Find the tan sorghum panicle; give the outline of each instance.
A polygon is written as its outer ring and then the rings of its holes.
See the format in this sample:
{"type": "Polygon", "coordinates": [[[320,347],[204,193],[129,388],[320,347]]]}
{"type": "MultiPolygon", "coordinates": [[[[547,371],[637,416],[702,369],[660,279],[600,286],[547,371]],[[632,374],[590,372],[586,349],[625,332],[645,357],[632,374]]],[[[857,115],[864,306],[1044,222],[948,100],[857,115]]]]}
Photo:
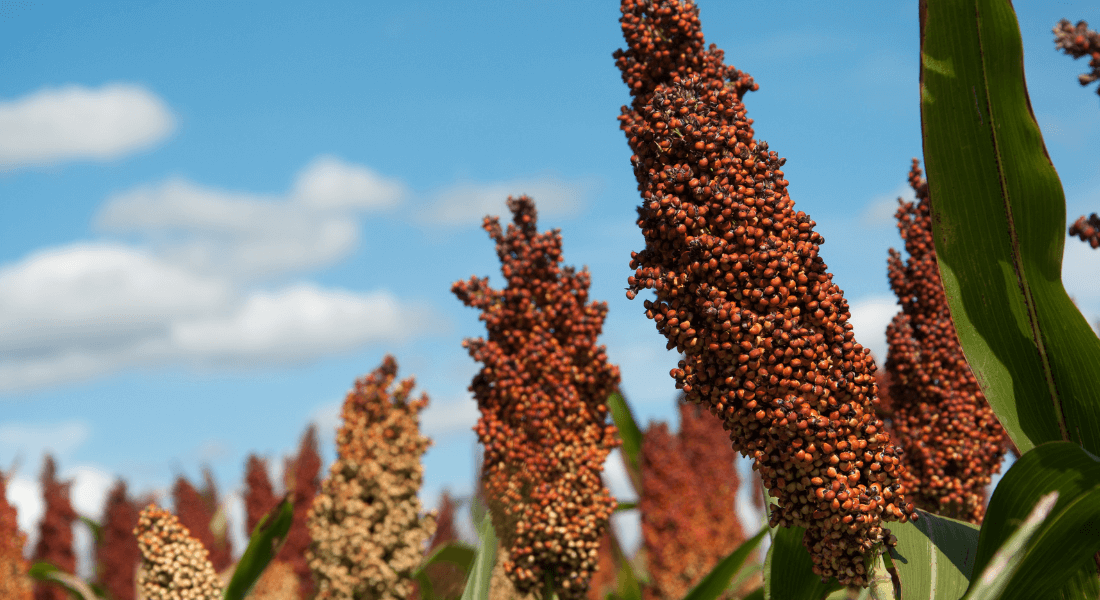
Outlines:
{"type": "Polygon", "coordinates": [[[145,600],[220,600],[224,590],[224,585],[208,559],[208,552],[196,538],[192,537],[190,531],[180,523],[177,517],[168,511],[151,504],[140,512],[137,526],[134,531],[142,554],[142,564],[137,577],[137,584],[145,600]]]}
{"type": "Polygon", "coordinates": [[[31,600],[33,596],[32,582],[27,573],[28,565],[22,553],[26,542],[26,534],[19,530],[16,508],[7,501],[6,494],[7,475],[0,471],[0,598],[7,600],[31,600]]]}
{"type": "Polygon", "coordinates": [[[425,544],[435,531],[435,514],[421,515],[417,494],[422,484],[423,472],[421,458],[431,442],[419,432],[419,413],[428,403],[427,394],[412,400],[413,378],[405,379],[391,389],[398,367],[392,356],[386,356],[378,369],[356,383],[343,404],[341,426],[336,433],[337,457],[313,502],[308,518],[308,528],[313,541],[306,555],[317,582],[317,600],[405,600],[413,590],[412,574],[422,561],[425,544]]]}
{"type": "Polygon", "coordinates": [[[618,444],[615,427],[608,423],[606,400],[619,384],[619,369],[608,362],[605,347],[596,345],[607,310],[606,303],[588,302],[589,272],[562,266],[560,231],[538,232],[535,202],[526,196],[506,200],[514,218],[505,235],[496,217],[486,217],[482,225],[494,241],[506,285],[501,291],[489,287],[488,280],[476,277],[453,284],[452,291],[468,306],[480,309],[488,337],[463,341],[471,356],[483,365],[470,386],[482,415],[475,429],[484,448],[482,479],[494,527],[509,557],[503,567],[521,595],[544,589],[546,574],[552,577],[554,591],[564,600],[584,599],[597,561],[597,549],[616,503],[600,478],[608,452],[618,444]]]}
{"type": "Polygon", "coordinates": [[[744,534],[735,509],[739,478],[735,465],[737,454],[730,446],[721,420],[682,398],[677,403],[680,415],[680,431],[675,435],[670,434],[665,423],[651,424],[644,434],[641,457],[642,487],[639,503],[643,539],[651,580],[643,590],[646,600],[670,600],[682,598],[720,561],[744,541],[744,534]]]}
{"type": "Polygon", "coordinates": [[[289,563],[276,559],[269,564],[246,598],[248,600],[298,600],[302,597],[299,592],[299,579],[293,568],[289,563]]]}
{"type": "Polygon", "coordinates": [[[509,556],[506,548],[498,547],[496,560],[491,574],[488,600],[535,600],[539,599],[534,593],[522,594],[518,592],[504,565],[508,562],[509,556]]]}
{"type": "Polygon", "coordinates": [[[1087,218],[1082,215],[1070,226],[1068,231],[1069,235],[1075,236],[1079,237],[1082,241],[1086,242],[1094,249],[1100,248],[1100,215],[1093,213],[1087,218]]]}
{"type": "Polygon", "coordinates": [[[901,202],[896,217],[908,257],[904,262],[900,253],[891,248],[888,262],[890,283],[902,309],[887,327],[888,354],[885,367],[889,373],[893,431],[904,452],[906,474],[903,481],[916,505],[924,510],[979,524],[984,516],[985,492],[993,474],[998,472],[1008,439],[983,394],[965,358],[952,321],[936,259],[927,182],[923,179],[918,160],[914,158],[908,181],[916,196],[916,202],[901,202]]]}
{"type": "Polygon", "coordinates": [[[202,490],[197,489],[182,474],[178,477],[172,491],[175,514],[182,525],[187,528],[209,553],[211,563],[217,571],[222,571],[232,563],[231,542],[227,535],[219,536],[210,528],[218,508],[217,492],[210,470],[204,470],[204,486],[202,490]]]}
{"type": "MultiPolygon", "coordinates": [[[[1090,72],[1079,75],[1079,82],[1083,87],[1100,78],[1100,34],[1089,29],[1086,21],[1080,21],[1074,26],[1067,19],[1062,19],[1053,29],[1056,47],[1075,59],[1086,56],[1090,57],[1090,72]]],[[[1100,95],[1100,87],[1096,92],[1100,95]]]]}
{"type": "Polygon", "coordinates": [[[847,302],[818,253],[822,239],[809,216],[795,210],[781,166],[786,162],[755,138],[741,96],[757,87],[750,76],[724,64],[721,50],[705,48],[696,6],[688,0],[623,0],[621,26],[629,48],[614,55],[634,99],[619,118],[634,154],[631,158],[642,199],[637,221],[647,242],[643,251],[632,255],[628,297],[653,289],[657,298],[645,301],[646,314],[673,347],[685,355],[671,375],[690,401],[704,404],[723,419],[734,448],[751,458],[778,505],[769,518],[772,525],[806,527],[804,540],[819,575],[866,586],[864,558],[878,543],[894,543],[882,521],[909,519],[914,509],[904,501],[899,453],[875,414],[875,362],[853,336],[847,302]]]}

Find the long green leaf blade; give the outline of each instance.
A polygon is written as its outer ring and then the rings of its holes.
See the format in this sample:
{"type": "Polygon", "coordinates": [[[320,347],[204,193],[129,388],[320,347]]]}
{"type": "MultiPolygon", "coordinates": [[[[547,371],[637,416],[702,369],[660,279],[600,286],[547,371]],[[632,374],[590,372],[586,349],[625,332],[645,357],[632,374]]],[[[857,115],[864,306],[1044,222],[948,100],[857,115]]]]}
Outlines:
{"type": "Polygon", "coordinates": [[[496,562],[497,540],[492,521],[491,514],[485,511],[478,526],[479,543],[473,565],[462,595],[461,600],[488,600],[492,571],[496,562]]]}
{"type": "Polygon", "coordinates": [[[249,543],[239,561],[223,597],[227,600],[242,600],[253,587],[285,541],[293,520],[293,505],[288,496],[284,496],[281,502],[258,522],[250,538],[249,543]]]}
{"type": "Polygon", "coordinates": [[[812,558],[802,542],[806,529],[798,527],[780,527],[773,530],[772,542],[765,561],[764,572],[764,599],[769,600],[820,600],[830,593],[843,588],[836,579],[832,578],[827,582],[822,582],[820,577],[812,572],[812,558]]]}
{"type": "Polygon", "coordinates": [[[993,494],[980,534],[975,564],[976,572],[983,572],[994,562],[996,553],[1010,542],[1011,537],[1045,496],[1057,491],[1057,501],[1018,558],[1019,569],[1005,578],[1009,580],[1001,598],[1080,597],[1080,592],[1091,599],[1100,595],[1100,582],[1093,557],[1100,548],[1100,460],[1071,442],[1051,442],[1038,447],[1022,456],[1003,477],[993,494]]]}
{"type": "Polygon", "coordinates": [[[997,600],[1002,598],[1012,577],[1018,569],[1025,553],[1024,549],[1054,507],[1059,493],[1055,491],[1043,497],[1016,531],[1011,534],[1002,547],[998,549],[966,597],[969,600],[997,600]]]}
{"type": "Polygon", "coordinates": [[[1095,452],[1100,450],[1100,342],[1065,291],[1060,276],[1065,233],[1064,191],[1048,156],[1031,108],[1024,80],[1022,44],[1015,16],[1009,0],[924,0],[921,7],[921,103],[924,152],[932,202],[935,243],[945,291],[964,353],[997,417],[1022,453],[1045,441],[1072,440],[1095,452]]]}
{"type": "Polygon", "coordinates": [[[904,598],[919,598],[923,600],[958,600],[966,590],[973,574],[980,530],[975,525],[918,510],[919,519],[902,524],[890,523],[889,528],[898,541],[897,546],[889,551],[900,581],[900,585],[904,598]]]}
{"type": "Polygon", "coordinates": [[[636,493],[641,493],[640,455],[642,440],[642,434],[624,397],[618,391],[610,395],[607,402],[613,421],[617,428],[622,442],[621,451],[628,474],[636,493]]]}
{"type": "Polygon", "coordinates": [[[697,584],[689,591],[683,600],[716,600],[726,591],[735,576],[742,567],[746,559],[768,533],[768,528],[764,527],[759,533],[744,542],[720,562],[697,584]]]}

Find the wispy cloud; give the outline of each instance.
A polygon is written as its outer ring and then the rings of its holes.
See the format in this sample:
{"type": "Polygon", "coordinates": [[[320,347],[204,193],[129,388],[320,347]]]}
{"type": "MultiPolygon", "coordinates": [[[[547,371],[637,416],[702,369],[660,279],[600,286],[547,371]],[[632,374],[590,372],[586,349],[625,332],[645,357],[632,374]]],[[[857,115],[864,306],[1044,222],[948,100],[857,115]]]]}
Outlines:
{"type": "Polygon", "coordinates": [[[551,176],[543,176],[488,183],[461,182],[441,190],[432,195],[426,206],[419,211],[420,218],[429,224],[466,227],[480,225],[486,215],[505,216],[509,214],[506,204],[507,196],[528,195],[536,200],[540,216],[557,217],[574,216],[582,212],[588,199],[592,196],[598,187],[598,181],[591,179],[580,179],[568,180],[551,176]]]}
{"type": "Polygon", "coordinates": [[[110,160],[153,146],[167,137],[175,129],[175,120],[166,103],[144,87],[131,84],[111,84],[95,89],[74,85],[57,88],[46,88],[14,100],[0,101],[0,171],[30,166],[76,160],[110,160]]]}
{"type": "Polygon", "coordinates": [[[887,346],[885,330],[888,324],[899,311],[896,298],[892,296],[876,296],[853,301],[850,305],[851,317],[850,321],[857,341],[865,347],[870,348],[879,366],[884,365],[886,358],[887,346]]]}

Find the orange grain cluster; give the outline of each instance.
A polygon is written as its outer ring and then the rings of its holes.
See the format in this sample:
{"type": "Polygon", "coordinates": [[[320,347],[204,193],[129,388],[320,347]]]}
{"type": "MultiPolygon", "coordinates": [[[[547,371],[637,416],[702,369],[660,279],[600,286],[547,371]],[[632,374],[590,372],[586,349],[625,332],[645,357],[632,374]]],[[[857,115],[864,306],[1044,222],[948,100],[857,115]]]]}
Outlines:
{"type": "Polygon", "coordinates": [[[918,508],[979,524],[984,516],[985,489],[998,471],[1008,439],[984,396],[966,360],[956,334],[939,273],[933,239],[928,187],[915,158],[908,179],[918,201],[901,202],[896,216],[908,259],[891,248],[888,263],[889,281],[902,309],[887,327],[888,354],[885,368],[890,374],[889,394],[893,410],[892,427],[903,450],[907,473],[904,480],[918,508]]]}
{"type": "Polygon", "coordinates": [[[1083,241],[1088,243],[1094,249],[1100,248],[1100,215],[1093,213],[1087,218],[1082,215],[1071,225],[1068,231],[1069,235],[1077,236],[1083,241]]]}
{"type": "Polygon", "coordinates": [[[806,527],[804,542],[813,559],[815,573],[849,584],[867,584],[863,557],[878,544],[893,541],[882,521],[910,519],[914,508],[903,500],[900,456],[875,413],[875,364],[869,352],[854,340],[846,301],[818,253],[822,238],[808,215],[794,210],[778,155],[756,140],[741,97],[757,87],[750,76],[722,63],[723,53],[712,46],[705,51],[696,5],[686,0],[623,0],[621,26],[629,47],[614,54],[634,101],[618,118],[634,153],[631,160],[642,197],[638,220],[646,241],[645,249],[632,255],[628,297],[653,289],[657,300],[645,302],[646,314],[673,347],[685,355],[671,374],[690,402],[704,403],[724,420],[734,448],[751,458],[778,504],[770,519],[772,525],[806,527]]]}
{"type": "Polygon", "coordinates": [[[141,594],[146,600],[221,600],[225,586],[208,558],[208,552],[175,515],[154,505],[150,505],[141,511],[134,533],[142,555],[142,565],[137,576],[137,584],[141,594]]]}
{"type": "Polygon", "coordinates": [[[7,475],[0,471],[0,598],[8,600],[31,600],[33,593],[32,581],[28,575],[28,566],[23,554],[23,549],[26,542],[26,535],[19,530],[16,508],[7,501],[6,495],[7,475]]]}
{"type": "Polygon", "coordinates": [[[744,534],[735,509],[739,480],[735,465],[737,454],[730,446],[720,420],[696,405],[681,399],[678,403],[681,429],[677,435],[670,434],[666,423],[651,424],[644,433],[641,456],[642,489],[639,502],[643,540],[651,582],[642,589],[647,600],[670,600],[682,598],[720,561],[744,541],[744,534]]]}
{"type": "MultiPolygon", "coordinates": [[[[1086,56],[1090,57],[1090,72],[1079,75],[1079,81],[1082,86],[1086,86],[1100,78],[1100,33],[1088,29],[1087,21],[1081,20],[1074,26],[1067,19],[1062,19],[1053,29],[1056,48],[1061,50],[1066,54],[1076,59],[1086,56]]],[[[1100,95],[1100,87],[1096,92],[1100,95]]]]}
{"type": "Polygon", "coordinates": [[[616,502],[599,478],[607,455],[617,443],[615,427],[607,423],[606,400],[620,382],[618,368],[608,363],[605,348],[596,344],[608,308],[605,303],[588,302],[589,272],[561,266],[561,237],[558,229],[538,234],[535,204],[528,196],[507,199],[514,220],[504,235],[498,219],[487,217],[482,225],[494,241],[507,287],[496,291],[484,279],[475,277],[455,283],[451,290],[468,306],[480,309],[488,336],[463,342],[472,357],[484,365],[470,386],[482,414],[475,430],[484,448],[483,483],[495,526],[507,555],[503,567],[521,596],[543,588],[545,575],[551,575],[556,593],[565,600],[584,599],[597,563],[597,550],[616,502]]]}
{"type": "Polygon", "coordinates": [[[336,434],[337,457],[313,502],[307,518],[308,529],[312,542],[306,554],[317,584],[315,600],[406,600],[414,589],[412,575],[423,559],[424,545],[433,534],[436,522],[433,514],[421,515],[418,494],[424,478],[421,458],[432,441],[419,432],[419,414],[428,404],[427,394],[412,398],[415,381],[409,377],[395,386],[397,364],[393,357],[387,355],[379,368],[357,382],[346,398],[342,410],[342,423],[336,434]]]}

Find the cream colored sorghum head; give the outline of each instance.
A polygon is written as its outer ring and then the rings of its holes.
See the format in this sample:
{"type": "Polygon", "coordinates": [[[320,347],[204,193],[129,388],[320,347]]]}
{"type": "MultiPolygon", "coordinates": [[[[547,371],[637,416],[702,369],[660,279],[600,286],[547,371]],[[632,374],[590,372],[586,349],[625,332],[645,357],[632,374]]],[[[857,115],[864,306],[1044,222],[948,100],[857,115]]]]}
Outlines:
{"type": "Polygon", "coordinates": [[[307,521],[313,542],[306,556],[317,581],[317,600],[353,599],[360,600],[406,600],[414,589],[412,574],[423,559],[425,544],[435,531],[435,514],[421,515],[418,493],[423,477],[421,458],[431,441],[419,432],[419,412],[429,403],[426,394],[411,400],[414,379],[408,378],[392,389],[398,366],[392,356],[386,356],[381,366],[368,376],[358,381],[345,400],[342,412],[343,425],[337,431],[337,458],[314,501],[307,521]]]}
{"type": "Polygon", "coordinates": [[[168,511],[151,504],[142,511],[134,532],[137,537],[143,560],[137,578],[137,584],[143,597],[149,600],[221,600],[224,587],[208,558],[208,552],[197,539],[191,536],[190,531],[180,523],[176,516],[168,511]]]}
{"type": "Polygon", "coordinates": [[[293,568],[289,563],[279,560],[274,560],[267,567],[245,600],[300,600],[299,579],[293,568]]]}

